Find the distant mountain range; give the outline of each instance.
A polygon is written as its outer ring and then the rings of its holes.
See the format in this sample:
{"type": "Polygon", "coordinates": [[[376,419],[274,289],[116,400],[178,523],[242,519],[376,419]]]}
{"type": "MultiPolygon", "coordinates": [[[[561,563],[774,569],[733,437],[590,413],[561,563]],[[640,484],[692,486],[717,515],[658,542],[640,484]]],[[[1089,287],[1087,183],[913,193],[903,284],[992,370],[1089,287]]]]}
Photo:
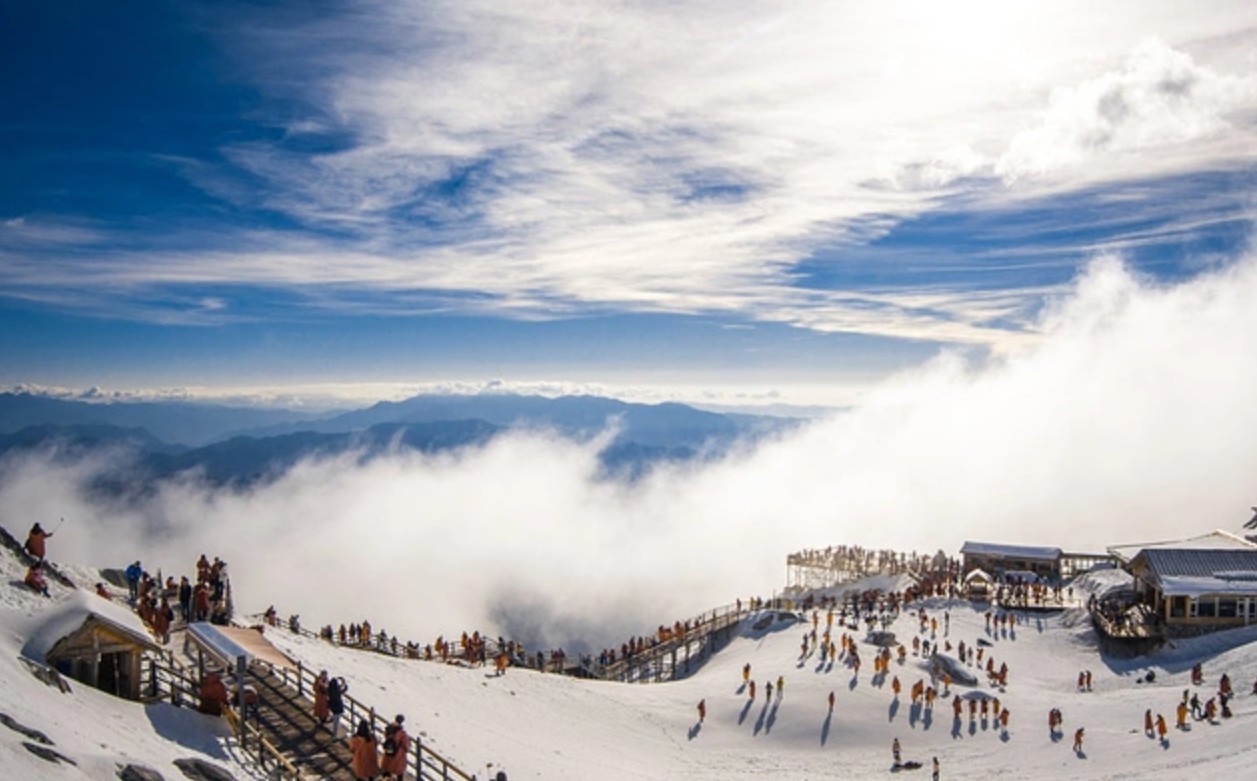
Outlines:
{"type": "Polygon", "coordinates": [[[86,402],[60,399],[28,393],[0,393],[0,434],[10,434],[31,426],[47,425],[66,426],[74,425],[107,426],[128,429],[143,429],[150,435],[166,443],[197,447],[249,429],[310,419],[311,415],[287,410],[244,408],[177,402],[86,402]]]}
{"type": "MultiPolygon", "coordinates": [[[[320,418],[288,410],[249,409],[182,403],[91,403],[11,393],[0,394],[0,454],[43,449],[62,457],[73,457],[108,448],[125,448],[148,478],[161,479],[194,472],[215,484],[245,485],[273,478],[307,457],[354,453],[362,460],[403,449],[431,453],[484,444],[505,431],[523,429],[545,430],[582,443],[608,430],[616,432],[599,456],[607,474],[636,478],[653,464],[719,457],[737,442],[752,442],[799,425],[796,419],[767,416],[720,414],[673,403],[645,405],[592,396],[543,397],[518,395],[420,396],[320,418]]],[[[102,486],[112,491],[127,490],[121,482],[102,486]]]]}

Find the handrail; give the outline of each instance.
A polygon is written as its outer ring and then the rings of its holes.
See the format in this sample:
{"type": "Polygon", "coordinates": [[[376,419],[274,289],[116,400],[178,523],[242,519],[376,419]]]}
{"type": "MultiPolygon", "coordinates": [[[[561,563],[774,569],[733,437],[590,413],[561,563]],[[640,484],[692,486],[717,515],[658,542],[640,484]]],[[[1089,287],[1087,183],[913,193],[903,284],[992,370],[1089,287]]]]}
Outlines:
{"type": "MultiPolygon", "coordinates": [[[[407,765],[415,771],[417,778],[426,781],[475,781],[472,777],[439,753],[424,745],[418,734],[411,737],[411,747],[407,765]]],[[[265,660],[256,660],[256,663],[266,666],[272,673],[278,675],[285,686],[295,689],[299,695],[304,697],[308,687],[312,693],[317,676],[313,670],[298,663],[295,680],[289,681],[290,668],[276,666],[265,660]]],[[[365,705],[351,696],[343,696],[351,732],[358,721],[365,719],[371,724],[373,730],[382,734],[390,721],[376,714],[375,709],[365,705]]]]}
{"type": "Polygon", "coordinates": [[[258,764],[266,771],[266,761],[264,755],[269,755],[278,767],[277,771],[280,778],[291,778],[295,781],[302,781],[303,775],[288,757],[284,756],[282,751],[266,738],[259,728],[250,726],[248,719],[243,719],[243,724],[234,709],[229,706],[225,710],[229,721],[235,730],[236,734],[241,734],[240,727],[244,727],[244,733],[240,740],[241,745],[245,746],[245,752],[248,756],[248,733],[251,732],[258,743],[258,764]]]}
{"type": "MultiPolygon", "coordinates": [[[[690,626],[687,635],[697,633],[701,637],[724,628],[733,622],[725,617],[735,612],[737,621],[754,611],[752,604],[759,605],[754,609],[779,608],[789,600],[752,600],[748,599],[722,605],[702,613],[688,622],[690,626]]],[[[610,665],[601,665],[592,659],[579,659],[575,667],[595,677],[608,680],[617,680],[619,674],[606,671],[638,666],[645,659],[654,659],[677,645],[677,637],[666,641],[652,639],[647,647],[639,653],[619,658],[610,665]]],[[[272,628],[283,629],[307,638],[332,642],[335,646],[371,651],[399,658],[417,658],[408,656],[399,644],[399,651],[395,653],[388,646],[378,643],[342,643],[334,636],[330,639],[320,632],[314,632],[299,624],[294,627],[288,622],[280,620],[273,624],[266,622],[265,613],[246,614],[245,618],[258,621],[272,628]]],[[[446,641],[449,648],[448,659],[465,659],[468,655],[459,638],[446,641]]],[[[496,640],[486,634],[482,636],[487,655],[491,658],[501,651],[496,640]]],[[[555,670],[548,662],[542,671],[564,673],[561,669],[555,670]]],[[[525,666],[534,669],[527,661],[533,656],[524,654],[525,666]]],[[[427,657],[420,655],[418,659],[428,661],[427,657]]]]}
{"type": "MultiPolygon", "coordinates": [[[[200,700],[200,690],[196,681],[173,661],[173,656],[166,652],[169,663],[165,664],[155,659],[149,659],[149,701],[170,697],[173,704],[180,705],[184,696],[199,706],[200,700]]],[[[235,734],[240,737],[245,756],[251,756],[248,751],[251,735],[258,747],[257,762],[263,771],[267,771],[267,757],[276,762],[279,778],[301,781],[304,777],[297,767],[265,737],[257,727],[249,725],[246,720],[242,723],[240,715],[228,704],[224,709],[224,715],[235,734]]]]}
{"type": "Polygon", "coordinates": [[[586,669],[597,676],[609,680],[625,680],[632,670],[645,667],[671,653],[677,648],[692,642],[701,642],[713,633],[727,628],[739,622],[753,611],[749,601],[739,601],[714,608],[689,621],[689,628],[679,636],[663,641],[654,641],[640,652],[618,658],[609,665],[589,664],[586,669]]]}
{"type": "MultiPolygon", "coordinates": [[[[329,642],[338,647],[361,650],[371,651],[396,658],[408,658],[426,661],[436,661],[435,657],[428,659],[423,655],[423,648],[419,647],[419,656],[411,656],[405,652],[405,645],[399,642],[397,653],[387,646],[374,641],[367,644],[355,642],[340,642],[337,637],[328,638],[320,632],[315,632],[302,625],[293,626],[288,622],[281,620],[273,624],[266,622],[264,613],[245,614],[244,618],[259,621],[264,626],[274,629],[282,629],[306,638],[329,642]]],[[[448,647],[448,659],[467,659],[467,650],[459,639],[445,641],[448,647]]],[[[496,640],[486,635],[481,635],[489,657],[495,655],[500,649],[496,640]],[[490,648],[493,652],[489,653],[490,648]]]]}
{"type": "Polygon", "coordinates": [[[1156,640],[1163,638],[1165,634],[1164,626],[1155,613],[1149,615],[1149,620],[1125,620],[1120,623],[1115,621],[1097,604],[1089,607],[1088,611],[1094,622],[1102,632],[1109,637],[1118,639],[1127,638],[1156,640]]]}

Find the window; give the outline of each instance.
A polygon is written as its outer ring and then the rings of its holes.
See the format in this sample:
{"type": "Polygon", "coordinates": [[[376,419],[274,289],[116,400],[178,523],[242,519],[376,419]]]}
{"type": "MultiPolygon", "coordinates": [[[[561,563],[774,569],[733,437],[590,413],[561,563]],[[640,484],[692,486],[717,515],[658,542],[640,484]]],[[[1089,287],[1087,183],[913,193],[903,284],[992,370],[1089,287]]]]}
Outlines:
{"type": "Polygon", "coordinates": [[[1235,618],[1238,614],[1238,601],[1232,598],[1224,598],[1218,600],[1218,616],[1222,618],[1235,618]]]}
{"type": "Polygon", "coordinates": [[[1209,598],[1210,599],[1198,600],[1196,603],[1196,616],[1203,618],[1212,618],[1217,616],[1217,605],[1215,599],[1209,598]]]}

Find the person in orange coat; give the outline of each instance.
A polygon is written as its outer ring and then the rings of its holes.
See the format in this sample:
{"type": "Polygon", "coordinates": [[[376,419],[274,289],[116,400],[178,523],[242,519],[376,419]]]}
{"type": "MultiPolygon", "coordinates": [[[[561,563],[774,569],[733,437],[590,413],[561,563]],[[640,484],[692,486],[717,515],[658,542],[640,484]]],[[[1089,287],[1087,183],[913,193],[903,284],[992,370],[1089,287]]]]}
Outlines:
{"type": "Polygon", "coordinates": [[[378,751],[378,744],[372,732],[370,722],[361,719],[355,734],[350,738],[349,745],[353,755],[352,762],[354,777],[360,781],[370,781],[376,778],[380,772],[380,767],[378,751]]]}
{"type": "Polygon", "coordinates": [[[41,562],[37,561],[29,567],[24,579],[25,585],[46,597],[50,597],[48,586],[42,570],[41,562]]]}
{"type": "Polygon", "coordinates": [[[706,713],[706,708],[705,699],[701,699],[697,706],[697,710],[699,717],[699,722],[700,724],[704,722],[706,713]]]}
{"type": "Polygon", "coordinates": [[[1155,722],[1157,734],[1160,740],[1164,741],[1168,731],[1168,727],[1165,719],[1162,714],[1157,714],[1155,722]]]}
{"type": "Polygon", "coordinates": [[[320,725],[325,724],[331,716],[328,696],[329,676],[326,670],[321,670],[313,685],[314,701],[314,715],[320,725]]]}
{"type": "Polygon", "coordinates": [[[152,626],[155,634],[162,644],[166,644],[169,642],[171,621],[173,620],[173,611],[164,597],[152,614],[152,626]]]}
{"type": "Polygon", "coordinates": [[[381,764],[382,774],[395,781],[403,781],[407,766],[410,739],[403,726],[405,719],[404,715],[398,714],[390,728],[395,728],[391,735],[393,752],[384,754],[381,764]]]}
{"type": "Polygon", "coordinates": [[[46,539],[53,536],[51,533],[44,531],[38,522],[34,524],[29,533],[25,546],[26,551],[32,556],[41,561],[45,558],[46,548],[46,539]]]}
{"type": "Polygon", "coordinates": [[[209,672],[202,682],[199,711],[208,715],[221,716],[229,700],[229,692],[217,672],[209,672]]]}

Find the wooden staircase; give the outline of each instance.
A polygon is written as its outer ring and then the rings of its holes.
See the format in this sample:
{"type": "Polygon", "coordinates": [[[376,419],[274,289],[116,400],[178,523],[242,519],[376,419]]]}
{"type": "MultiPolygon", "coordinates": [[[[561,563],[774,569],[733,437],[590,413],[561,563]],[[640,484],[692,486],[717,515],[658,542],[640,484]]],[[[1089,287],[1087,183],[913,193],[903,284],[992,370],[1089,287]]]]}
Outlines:
{"type": "Polygon", "coordinates": [[[257,690],[259,701],[256,715],[251,713],[248,720],[270,744],[304,775],[312,778],[353,780],[352,754],[349,750],[347,736],[352,733],[352,725],[347,725],[343,717],[340,727],[342,735],[338,738],[333,736],[328,725],[320,725],[313,715],[313,703],[287,684],[269,665],[255,662],[249,668],[249,681],[257,690]]]}

